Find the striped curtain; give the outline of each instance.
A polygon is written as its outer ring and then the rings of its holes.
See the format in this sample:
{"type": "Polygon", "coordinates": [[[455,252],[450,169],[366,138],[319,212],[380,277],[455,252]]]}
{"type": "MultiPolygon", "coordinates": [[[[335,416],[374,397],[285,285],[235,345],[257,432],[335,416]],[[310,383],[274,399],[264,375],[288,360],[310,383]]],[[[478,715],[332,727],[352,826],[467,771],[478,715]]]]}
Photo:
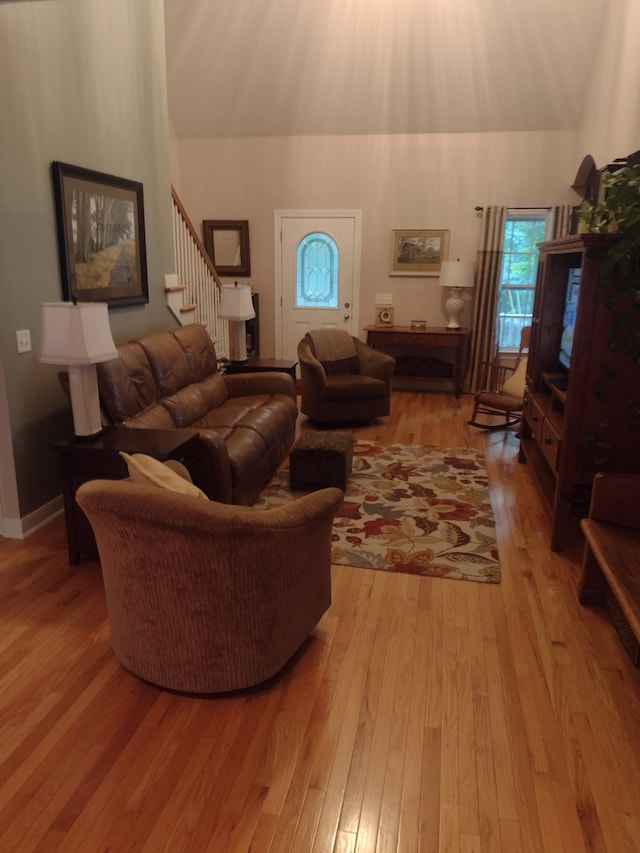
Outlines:
{"type": "Polygon", "coordinates": [[[465,383],[465,391],[476,392],[481,379],[482,363],[494,359],[496,347],[496,316],[499,280],[502,260],[502,246],[507,207],[501,206],[490,206],[484,209],[483,215],[481,245],[477,254],[476,267],[476,284],[474,298],[470,360],[465,383]]]}

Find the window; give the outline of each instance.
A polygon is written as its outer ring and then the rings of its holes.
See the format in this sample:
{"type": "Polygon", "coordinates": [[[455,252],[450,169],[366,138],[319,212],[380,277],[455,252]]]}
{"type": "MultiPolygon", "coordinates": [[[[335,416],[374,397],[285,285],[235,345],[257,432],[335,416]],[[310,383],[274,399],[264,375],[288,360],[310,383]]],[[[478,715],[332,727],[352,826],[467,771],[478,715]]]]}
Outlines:
{"type": "Polygon", "coordinates": [[[304,237],[298,245],[296,256],[296,291],[295,308],[336,308],[338,304],[338,248],[336,243],[329,235],[319,232],[314,232],[304,237]]]}
{"type": "Polygon", "coordinates": [[[550,219],[550,212],[546,210],[530,210],[522,211],[511,209],[507,214],[503,239],[503,255],[498,294],[497,327],[498,351],[518,350],[520,342],[520,335],[523,327],[530,324],[533,312],[533,305],[538,259],[537,243],[545,239],[550,219]]]}

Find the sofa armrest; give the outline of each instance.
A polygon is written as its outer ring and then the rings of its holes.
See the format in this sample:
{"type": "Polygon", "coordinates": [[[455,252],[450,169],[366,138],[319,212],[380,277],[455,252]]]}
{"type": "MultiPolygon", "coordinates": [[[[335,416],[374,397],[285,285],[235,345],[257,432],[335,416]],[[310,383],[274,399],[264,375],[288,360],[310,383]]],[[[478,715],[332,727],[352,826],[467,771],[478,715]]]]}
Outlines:
{"type": "Polygon", "coordinates": [[[193,481],[212,500],[227,504],[232,503],[232,478],[231,465],[225,441],[221,435],[213,430],[200,429],[198,445],[196,450],[197,466],[193,481]]]}
{"type": "Polygon", "coordinates": [[[287,396],[296,401],[296,389],[294,379],[287,373],[275,372],[231,374],[223,376],[229,397],[253,396],[263,394],[287,396]]]}

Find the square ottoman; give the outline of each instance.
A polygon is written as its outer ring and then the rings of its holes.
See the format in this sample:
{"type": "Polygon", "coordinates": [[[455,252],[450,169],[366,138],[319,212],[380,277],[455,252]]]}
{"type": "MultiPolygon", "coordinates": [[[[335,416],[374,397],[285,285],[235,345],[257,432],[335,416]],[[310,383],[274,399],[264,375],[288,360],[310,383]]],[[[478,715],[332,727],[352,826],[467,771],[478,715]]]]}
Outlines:
{"type": "Polygon", "coordinates": [[[300,490],[309,487],[318,487],[335,486],[345,491],[348,477],[351,471],[353,454],[354,438],[350,434],[339,432],[309,432],[302,435],[291,450],[289,459],[290,471],[290,487],[294,490],[300,490]]]}

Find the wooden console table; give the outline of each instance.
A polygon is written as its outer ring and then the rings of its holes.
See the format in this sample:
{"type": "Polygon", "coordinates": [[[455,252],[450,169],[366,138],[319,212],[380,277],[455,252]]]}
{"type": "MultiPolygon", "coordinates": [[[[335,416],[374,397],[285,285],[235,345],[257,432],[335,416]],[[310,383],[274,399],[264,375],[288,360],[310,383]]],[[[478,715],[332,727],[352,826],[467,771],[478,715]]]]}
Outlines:
{"type": "Polygon", "coordinates": [[[419,330],[404,326],[379,326],[375,325],[366,327],[367,343],[374,348],[387,352],[397,358],[394,376],[415,376],[431,380],[453,380],[456,398],[460,396],[468,357],[470,332],[467,328],[451,329],[444,327],[429,327],[419,330]],[[455,362],[451,365],[427,358],[426,350],[445,349],[453,351],[455,355],[455,362]],[[439,368],[445,368],[444,372],[439,368]]]}

